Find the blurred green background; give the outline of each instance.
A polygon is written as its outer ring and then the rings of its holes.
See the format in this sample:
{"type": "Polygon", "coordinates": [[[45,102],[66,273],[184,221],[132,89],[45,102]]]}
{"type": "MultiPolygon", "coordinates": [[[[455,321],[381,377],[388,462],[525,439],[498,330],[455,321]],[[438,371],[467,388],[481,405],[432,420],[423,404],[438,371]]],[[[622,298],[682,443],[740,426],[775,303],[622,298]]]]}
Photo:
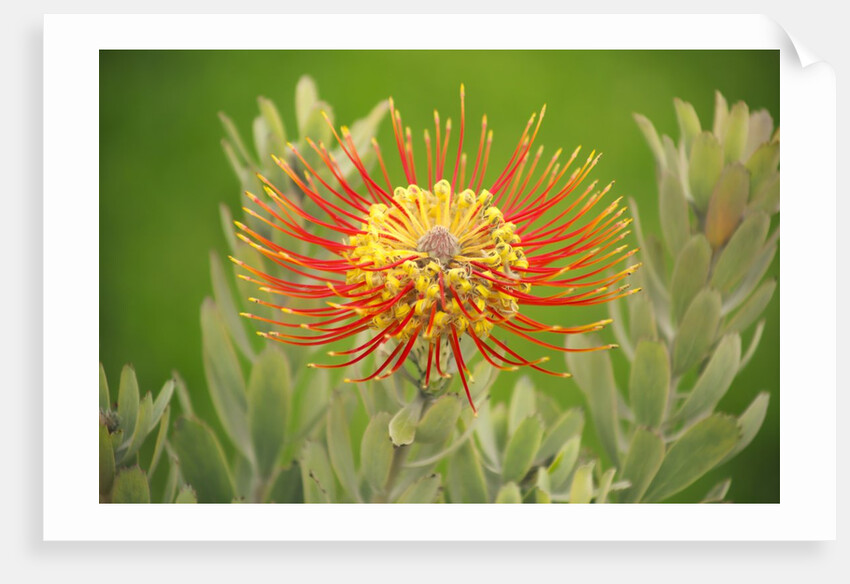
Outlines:
{"type": "MultiPolygon", "coordinates": [[[[204,384],[199,316],[202,299],[211,294],[209,250],[227,256],[218,207],[224,201],[237,217],[242,203],[238,182],[221,150],[222,129],[216,113],[227,112],[250,144],[250,125],[257,112],[256,96],[262,95],[276,102],[288,131],[295,135],[294,89],[299,76],[309,74],[317,81],[320,97],[332,105],[338,124],[348,124],[367,113],[378,101],[392,95],[421,150],[421,129],[433,126],[433,108],[456,120],[459,113],[459,85],[466,84],[469,145],[477,142],[480,117],[486,113],[495,135],[488,181],[492,181],[507,161],[530,114],[548,105],[538,142],[550,153],[561,146],[568,152],[578,145],[605,153],[590,177],[605,182],[616,180],[613,193],[637,199],[644,231],[658,230],[656,181],[653,158],[632,118],[632,111],[648,116],[660,132],[679,139],[672,98],[692,102],[705,128],[712,122],[715,89],[722,92],[730,104],[743,99],[752,110],[766,108],[779,125],[779,51],[102,51],[100,55],[100,283],[100,359],[111,382],[116,384],[123,364],[134,363],[142,390],[156,392],[175,369],[185,379],[200,417],[218,427],[204,384]]],[[[766,311],[767,324],[757,355],[738,377],[718,409],[738,415],[761,390],[770,390],[771,400],[765,424],[749,448],[678,495],[675,501],[698,500],[718,481],[733,476],[728,498],[737,502],[779,502],[779,297],[776,293],[766,311]]],[[[573,381],[533,375],[536,383],[564,404],[583,404],[583,397],[573,381]]],[[[586,309],[565,308],[558,321],[582,324],[607,315],[605,306],[586,309]]],[[[494,390],[494,399],[505,399],[517,377],[502,373],[494,390]]],[[[624,357],[613,355],[621,390],[629,378],[624,357]]],[[[386,118],[377,138],[390,153],[392,127],[386,118]]],[[[402,177],[399,164],[389,155],[391,176],[402,177]]],[[[592,424],[588,423],[585,443],[595,446],[592,424]]],[[[778,278],[778,254],[769,273],[778,278]]],[[[563,360],[557,360],[555,369],[564,370],[563,360]]],[[[544,321],[552,315],[531,313],[544,321]]]]}

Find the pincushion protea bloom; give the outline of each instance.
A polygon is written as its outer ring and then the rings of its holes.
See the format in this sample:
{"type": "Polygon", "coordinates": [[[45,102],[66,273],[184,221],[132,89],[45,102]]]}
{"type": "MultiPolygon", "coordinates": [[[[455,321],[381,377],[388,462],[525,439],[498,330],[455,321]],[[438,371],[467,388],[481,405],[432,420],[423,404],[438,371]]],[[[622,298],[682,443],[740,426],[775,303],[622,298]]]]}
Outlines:
{"type": "Polygon", "coordinates": [[[516,370],[523,365],[552,375],[570,376],[540,367],[548,358],[527,359],[509,347],[499,334],[508,332],[553,350],[571,350],[534,337],[540,333],[572,334],[598,330],[610,321],[568,327],[538,322],[522,312],[525,306],[578,306],[606,302],[635,291],[612,286],[635,269],[635,265],[611,274],[609,269],[637,252],[620,243],[630,222],[618,200],[600,206],[611,185],[595,192],[596,181],[576,195],[576,190],[600,158],[594,153],[567,176],[579,148],[561,165],[559,149],[534,179],[543,147],[530,154],[546,108],[531,116],[508,163],[488,188],[483,188],[493,138],[484,115],[472,172],[467,176],[464,91],[462,86],[460,128],[453,169],[447,168],[452,120],[446,120],[444,134],[436,111],[434,140],[424,131],[427,175],[417,175],[411,132],[390,98],[390,111],[406,187],[390,180],[378,143],[371,141],[383,176],[369,175],[346,127],[332,133],[362,179],[364,188],[356,191],[343,177],[338,163],[322,143],[307,142],[327,168],[314,169],[294,146],[288,145],[303,166],[303,177],[284,160],[274,160],[324,215],[316,218],[260,175],[269,201],[247,192],[246,196],[260,208],[245,210],[285,234],[324,247],[333,257],[309,257],[286,249],[238,222],[239,237],[291,274],[291,279],[278,278],[231,258],[254,275],[241,277],[260,285],[262,291],[286,297],[335,299],[322,308],[296,309],[257,299],[253,301],[314,322],[277,321],[250,314],[243,315],[275,325],[280,329],[257,334],[293,345],[324,345],[366,333],[366,341],[351,349],[329,354],[347,358],[338,364],[309,364],[314,367],[342,367],[355,364],[388,343],[396,345],[371,374],[353,383],[388,377],[412,361],[424,390],[438,378],[448,378],[452,360],[474,410],[467,380],[471,376],[459,340],[467,335],[486,361],[500,370],[516,370]],[[305,221],[335,235],[326,238],[302,226],[305,221]]]}

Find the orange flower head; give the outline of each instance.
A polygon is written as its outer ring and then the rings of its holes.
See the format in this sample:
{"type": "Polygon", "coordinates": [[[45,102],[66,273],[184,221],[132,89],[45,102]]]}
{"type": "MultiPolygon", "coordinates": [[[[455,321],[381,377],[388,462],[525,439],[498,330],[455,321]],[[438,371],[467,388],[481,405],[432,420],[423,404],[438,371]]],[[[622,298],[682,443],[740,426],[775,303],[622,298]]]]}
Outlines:
{"type": "Polygon", "coordinates": [[[600,158],[593,152],[582,165],[566,175],[579,153],[578,147],[564,164],[559,150],[537,174],[543,147],[530,154],[546,109],[530,118],[509,161],[489,188],[482,188],[493,138],[484,115],[474,165],[468,179],[464,147],[465,115],[464,90],[461,86],[461,122],[453,171],[446,170],[452,121],[446,121],[444,137],[438,115],[435,111],[435,141],[424,131],[428,175],[418,182],[411,133],[390,99],[390,114],[407,187],[391,183],[377,141],[372,141],[384,181],[369,174],[347,128],[332,131],[344,153],[365,184],[359,192],[344,179],[338,163],[323,145],[307,140],[334,180],[314,169],[292,145],[288,145],[304,168],[303,179],[285,160],[274,160],[324,215],[315,218],[260,175],[270,202],[246,193],[261,211],[245,209],[283,233],[325,248],[332,258],[305,256],[286,249],[237,222],[240,237],[292,275],[282,280],[231,257],[234,262],[251,272],[264,291],[294,298],[334,298],[326,307],[300,310],[252,299],[288,314],[312,318],[315,323],[295,323],[245,315],[281,328],[260,334],[283,343],[312,346],[331,343],[366,333],[367,340],[355,348],[330,354],[348,358],[340,364],[309,364],[315,367],[352,366],[388,343],[395,346],[371,374],[354,383],[390,376],[411,360],[418,369],[423,390],[456,368],[474,410],[468,385],[469,371],[459,343],[467,335],[486,361],[500,370],[516,370],[523,365],[552,375],[569,376],[540,367],[549,357],[528,360],[497,338],[508,332],[553,350],[568,350],[535,337],[540,333],[569,334],[598,330],[610,321],[567,327],[540,323],[524,314],[523,307],[585,305],[608,301],[637,291],[614,285],[639,266],[633,265],[612,274],[610,269],[638,251],[619,244],[626,235],[627,220],[618,199],[604,206],[599,204],[612,185],[597,191],[595,182],[578,194],[576,190],[600,158]],[[302,226],[305,221],[339,234],[333,239],[319,236],[302,226]],[[282,333],[293,326],[306,334],[282,333]],[[548,288],[555,293],[538,295],[548,288]]]}

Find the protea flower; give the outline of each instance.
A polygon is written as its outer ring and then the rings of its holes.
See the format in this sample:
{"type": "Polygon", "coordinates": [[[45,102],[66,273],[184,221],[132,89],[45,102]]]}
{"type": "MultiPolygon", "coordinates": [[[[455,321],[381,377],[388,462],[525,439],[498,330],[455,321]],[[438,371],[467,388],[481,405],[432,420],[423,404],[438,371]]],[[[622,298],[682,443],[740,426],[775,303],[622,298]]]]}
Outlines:
{"type": "Polygon", "coordinates": [[[460,126],[456,149],[450,146],[451,119],[442,130],[439,115],[435,112],[435,137],[424,131],[426,164],[417,171],[412,136],[390,98],[390,113],[404,176],[401,183],[390,179],[377,141],[372,141],[382,176],[369,175],[346,126],[337,131],[328,120],[337,143],[363,179],[363,188],[355,191],[340,171],[340,164],[321,142],[306,141],[325,166],[315,169],[293,145],[288,146],[302,166],[303,176],[284,159],[274,160],[308,198],[325,213],[315,217],[260,175],[268,199],[245,193],[258,208],[245,210],[273,228],[326,249],[330,256],[310,257],[285,249],[237,221],[240,237],[293,275],[290,279],[279,279],[232,258],[264,292],[286,297],[329,299],[325,308],[297,309],[257,299],[251,300],[279,310],[294,320],[275,320],[244,314],[280,328],[259,335],[291,345],[323,345],[365,334],[367,340],[350,349],[329,353],[346,359],[336,364],[309,364],[314,367],[341,367],[353,365],[388,344],[371,375],[345,381],[360,382],[388,377],[410,362],[424,391],[455,370],[459,374],[471,406],[469,357],[461,352],[461,339],[467,336],[486,361],[501,371],[527,367],[564,378],[570,375],[540,367],[549,357],[526,358],[510,348],[504,336],[510,333],[554,351],[572,350],[537,337],[542,333],[571,334],[600,330],[609,320],[577,326],[539,323],[523,312],[527,306],[581,306],[609,301],[636,291],[614,285],[637,267],[618,265],[638,251],[621,244],[630,222],[618,200],[602,204],[612,185],[596,190],[596,181],[580,191],[576,190],[600,158],[593,151],[583,164],[570,171],[580,147],[562,164],[559,149],[538,173],[543,148],[531,153],[546,108],[531,116],[512,155],[496,179],[484,187],[493,135],[484,116],[471,173],[464,150],[465,126],[464,90],[461,86],[460,126]]]}

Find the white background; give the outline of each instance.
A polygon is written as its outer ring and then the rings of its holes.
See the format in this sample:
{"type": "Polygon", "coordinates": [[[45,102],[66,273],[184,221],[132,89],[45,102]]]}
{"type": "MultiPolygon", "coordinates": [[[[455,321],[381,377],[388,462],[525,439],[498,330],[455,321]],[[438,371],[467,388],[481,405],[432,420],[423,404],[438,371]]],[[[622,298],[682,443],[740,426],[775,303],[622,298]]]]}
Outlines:
{"type": "MultiPolygon", "coordinates": [[[[839,542],[805,543],[623,543],[353,544],[244,543],[238,544],[42,544],[42,476],[41,469],[42,431],[42,258],[42,248],[41,147],[41,13],[67,11],[62,3],[16,7],[27,12],[3,17],[0,33],[5,79],[2,139],[4,228],[2,232],[8,277],[4,277],[3,362],[4,418],[2,444],[6,447],[3,486],[3,574],[27,571],[26,581],[64,580],[73,575],[129,582],[207,577],[207,581],[242,579],[267,573],[271,577],[325,580],[324,575],[350,579],[355,572],[396,580],[431,581],[435,578],[483,578],[492,571],[506,577],[527,579],[544,569],[552,577],[591,577],[595,580],[642,577],[656,581],[702,581],[753,579],[782,576],[791,580],[839,581],[839,573],[848,568],[839,542]]],[[[846,68],[845,33],[839,27],[844,18],[831,14],[826,3],[808,2],[803,7],[769,8],[767,12],[814,55],[831,63],[837,71],[839,97],[846,68]]],[[[189,12],[191,6],[150,2],[143,7],[148,11],[189,12]]],[[[263,12],[281,8],[280,3],[241,3],[238,7],[263,12]]],[[[759,11],[763,8],[716,1],[711,8],[759,11]]],[[[524,8],[548,11],[556,4],[526,2],[524,8]]],[[[838,484],[846,484],[846,466],[839,455],[838,484]]],[[[458,3],[431,3],[429,10],[457,9],[458,3]]],[[[111,9],[108,3],[87,3],[90,13],[111,9]]],[[[823,220],[835,222],[836,209],[822,209],[823,220]]],[[[57,479],[70,484],[83,479],[65,474],[57,479]]],[[[824,490],[814,480],[811,491],[814,500],[824,490]]],[[[609,4],[597,1],[591,9],[602,13],[609,4]]],[[[680,8],[674,3],[656,3],[661,10],[680,8]]],[[[814,281],[810,298],[817,302],[818,284],[814,281]]],[[[454,524],[447,521],[446,538],[451,540],[454,524]]],[[[846,238],[839,233],[841,248],[846,249],[846,238]]],[[[831,145],[813,144],[809,147],[831,149],[831,145]]],[[[837,346],[838,355],[846,354],[846,347],[837,346]]],[[[838,395],[839,409],[847,402],[838,395]]],[[[396,9],[391,4],[379,9],[396,9]]]]}

